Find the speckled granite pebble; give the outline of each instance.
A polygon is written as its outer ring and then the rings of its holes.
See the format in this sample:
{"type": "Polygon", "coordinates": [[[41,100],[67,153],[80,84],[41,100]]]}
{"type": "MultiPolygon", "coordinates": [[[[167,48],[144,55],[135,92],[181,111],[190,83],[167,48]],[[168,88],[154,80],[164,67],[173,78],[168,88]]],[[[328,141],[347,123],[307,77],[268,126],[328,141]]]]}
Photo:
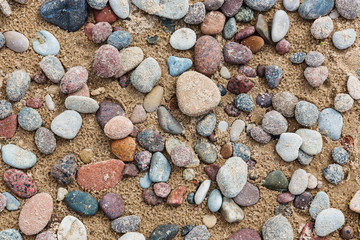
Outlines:
{"type": "Polygon", "coordinates": [[[135,215],[129,215],[131,216],[126,216],[115,219],[111,224],[111,228],[116,232],[121,233],[133,232],[137,230],[140,227],[141,221],[140,217],[139,217],[135,215]]]}
{"type": "Polygon", "coordinates": [[[319,112],[316,106],[316,105],[306,101],[301,101],[296,104],[295,113],[295,117],[298,123],[302,125],[303,126],[310,127],[316,124],[317,120],[319,116],[319,112]]]}
{"type": "Polygon", "coordinates": [[[304,62],[306,55],[306,53],[302,52],[297,52],[293,54],[292,54],[290,58],[290,61],[295,64],[302,64],[300,63],[304,62]]]}
{"type": "Polygon", "coordinates": [[[262,228],[263,239],[266,240],[280,239],[285,240],[293,240],[293,230],[291,225],[289,221],[284,217],[280,214],[271,218],[266,221],[262,228]]]}
{"type": "Polygon", "coordinates": [[[325,39],[330,36],[334,28],[333,22],[331,18],[328,16],[324,16],[326,17],[320,17],[314,21],[311,27],[311,33],[315,39],[319,39],[320,40],[325,39]]]}
{"type": "Polygon", "coordinates": [[[7,80],[6,87],[6,93],[9,100],[15,102],[19,101],[23,98],[27,91],[30,85],[30,76],[25,72],[21,70],[16,70],[10,74],[7,80]]]}
{"type": "Polygon", "coordinates": [[[332,157],[335,163],[342,165],[348,163],[349,159],[349,155],[347,151],[343,148],[341,147],[335,147],[332,151],[332,157]]]}
{"type": "Polygon", "coordinates": [[[345,29],[347,30],[338,31],[333,34],[332,39],[334,45],[337,49],[342,50],[346,49],[350,47],[355,43],[356,37],[357,35],[355,30],[353,29],[345,29]]]}
{"type": "Polygon", "coordinates": [[[263,118],[262,122],[262,126],[265,132],[266,132],[273,135],[279,135],[287,131],[288,127],[288,123],[286,119],[278,112],[274,110],[271,111],[266,113],[263,118]]]}
{"type": "Polygon", "coordinates": [[[23,172],[19,170],[15,169],[9,169],[4,172],[3,179],[5,184],[13,193],[19,197],[24,198],[29,198],[36,194],[37,192],[37,187],[34,181],[27,175],[23,172]]]}
{"type": "Polygon", "coordinates": [[[204,3],[200,2],[198,2],[189,6],[189,9],[185,17],[184,18],[184,22],[188,24],[191,24],[196,25],[202,23],[205,17],[206,11],[204,3]]]}
{"type": "Polygon", "coordinates": [[[42,122],[41,116],[40,115],[35,109],[27,107],[20,109],[18,116],[18,122],[21,127],[25,130],[28,131],[32,131],[36,130],[41,126],[42,122]]]}
{"type": "Polygon", "coordinates": [[[185,236],[185,240],[190,240],[197,239],[206,240],[210,239],[210,233],[205,225],[199,225],[194,228],[185,236]]]}
{"type": "Polygon", "coordinates": [[[337,164],[330,164],[324,169],[323,174],[325,179],[329,182],[336,185],[340,183],[344,178],[344,172],[342,166],[337,164]]]}

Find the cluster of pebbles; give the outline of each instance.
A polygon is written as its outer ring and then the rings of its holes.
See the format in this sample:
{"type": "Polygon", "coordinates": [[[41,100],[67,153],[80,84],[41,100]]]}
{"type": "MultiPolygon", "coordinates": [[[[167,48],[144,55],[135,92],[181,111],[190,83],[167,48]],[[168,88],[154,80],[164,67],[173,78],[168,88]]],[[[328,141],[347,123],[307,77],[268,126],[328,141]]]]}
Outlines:
{"type": "MultiPolygon", "coordinates": [[[[137,231],[141,223],[140,217],[133,215],[123,216],[126,203],[118,194],[108,192],[98,201],[90,193],[109,190],[118,184],[124,176],[135,177],[144,172],[138,180],[144,202],[153,206],[161,204],[180,206],[186,199],[189,204],[199,205],[207,200],[207,206],[212,213],[220,212],[224,220],[230,224],[240,221],[250,214],[244,208],[257,204],[260,199],[260,189],[248,180],[249,170],[256,166],[251,157],[251,148],[238,140],[244,130],[255,141],[263,145],[275,140],[277,154],[286,162],[298,161],[303,165],[310,165],[314,156],[322,152],[324,137],[336,142],[340,139],[343,125],[342,113],[351,110],[355,100],[360,99],[360,82],[356,76],[348,76],[347,93],[336,94],[333,108],[318,109],[315,104],[300,99],[290,92],[260,94],[255,100],[248,94],[256,84],[250,79],[257,76],[266,79],[269,89],[278,88],[283,76],[283,69],[276,65],[252,67],[246,65],[265,44],[272,44],[280,56],[290,51],[290,42],[285,38],[290,26],[290,20],[285,10],[276,10],[270,29],[263,15],[259,13],[256,25],[238,31],[236,22],[249,22],[255,17],[254,11],[264,12],[272,8],[278,0],[207,0],[190,5],[187,0],[154,1],[128,0],[46,0],[39,10],[43,19],[65,30],[76,31],[83,27],[88,40],[101,45],[95,54],[92,71],[101,78],[115,78],[124,89],[130,84],[137,90],[145,95],[143,104],[137,104],[130,115],[119,104],[108,101],[98,102],[91,98],[88,86],[88,69],[78,65],[66,70],[56,56],[60,50],[60,44],[50,32],[43,30],[38,32],[32,43],[33,50],[44,57],[39,64],[41,70],[31,77],[24,70],[16,70],[9,75],[6,85],[6,99],[0,101],[0,138],[11,139],[15,134],[18,126],[27,131],[35,131],[35,144],[40,152],[48,155],[56,151],[57,138],[74,139],[83,125],[82,114],[94,114],[105,135],[112,140],[111,151],[117,158],[90,164],[93,153],[91,149],[84,149],[78,156],[86,164],[78,167],[74,153],[67,154],[52,166],[51,175],[61,186],[58,190],[57,201],[64,201],[70,209],[86,216],[93,216],[101,209],[111,221],[111,230],[123,234],[118,240],[142,240],[146,237],[137,231]],[[146,13],[173,20],[183,19],[186,24],[198,25],[203,35],[198,38],[193,30],[185,27],[172,32],[169,44],[176,50],[185,51],[194,48],[194,60],[171,55],[167,60],[169,74],[176,78],[176,103],[183,114],[190,117],[199,117],[196,126],[197,133],[204,138],[192,145],[173,138],[165,138],[161,133],[150,128],[140,129],[135,125],[147,121],[147,113],[156,111],[160,128],[165,132],[174,135],[182,135],[185,130],[181,123],[173,116],[169,107],[161,106],[164,90],[158,83],[161,77],[161,65],[151,56],[146,58],[142,48],[129,46],[133,37],[125,29],[111,26],[118,18],[125,19],[129,17],[131,3],[146,13]],[[66,95],[65,104],[66,110],[53,119],[49,128],[45,127],[38,109],[44,104],[41,98],[26,99],[26,106],[14,115],[11,104],[21,101],[26,95],[32,80],[40,84],[49,81],[59,85],[60,91],[66,95]],[[241,112],[250,113],[256,108],[273,108],[264,115],[260,125],[246,123],[239,118],[230,126],[211,111],[219,106],[221,98],[229,92],[236,95],[233,103],[225,106],[224,111],[231,117],[238,117],[241,112]],[[209,178],[201,182],[195,192],[189,193],[184,185],[171,186],[167,183],[174,168],[182,168],[184,181],[194,180],[199,162],[205,163],[204,170],[209,178]],[[220,76],[229,80],[226,88],[210,79],[219,69],[222,59],[229,64],[238,65],[238,75],[232,78],[227,67],[221,67],[220,76]],[[220,153],[227,162],[222,166],[217,165],[216,128],[223,133],[229,130],[230,142],[222,146],[220,153]],[[294,132],[289,132],[288,118],[294,118],[301,127],[294,132]],[[74,181],[83,189],[69,192],[65,187],[74,181]],[[90,8],[94,9],[95,23],[86,23],[90,8]],[[222,48],[216,38],[217,34],[230,41],[222,48]],[[216,182],[217,188],[208,193],[212,182],[216,182]],[[137,143],[144,151],[136,152],[137,143]],[[195,71],[189,70],[194,65],[195,71]]],[[[74,216],[66,216],[57,228],[44,231],[53,213],[53,199],[49,194],[41,191],[34,180],[23,171],[36,165],[38,157],[32,152],[13,144],[6,144],[1,147],[2,160],[11,167],[4,172],[3,180],[10,191],[0,194],[0,212],[6,208],[9,212],[20,209],[19,229],[0,229],[0,239],[22,239],[22,235],[37,235],[35,239],[88,239],[85,225],[74,216]],[[16,197],[28,199],[22,207],[16,197]]],[[[290,182],[281,170],[274,170],[264,177],[263,186],[271,190],[282,192],[276,197],[280,204],[293,203],[296,208],[308,211],[315,223],[307,223],[301,233],[301,239],[311,236],[324,237],[341,228],[346,222],[344,214],[339,210],[331,207],[329,195],[322,190],[313,197],[307,189],[321,188],[323,183],[313,175],[300,168],[293,172],[290,182]]],[[[310,31],[314,38],[321,40],[330,36],[334,29],[333,20],[340,16],[352,20],[360,14],[360,2],[356,0],[310,0],[304,1],[284,0],[283,5],[287,11],[297,11],[303,19],[315,20],[310,31]]],[[[250,228],[242,229],[227,239],[294,239],[293,228],[285,216],[279,214],[264,222],[261,234],[250,228]]],[[[294,53],[290,58],[291,63],[308,65],[304,72],[305,78],[312,87],[320,87],[328,77],[328,68],[324,66],[325,56],[318,51],[294,53]]],[[[323,169],[323,178],[335,185],[340,184],[344,177],[343,165],[349,162],[349,148],[335,147],[332,151],[333,163],[323,169]]],[[[180,233],[187,239],[210,239],[208,228],[216,226],[216,215],[204,215],[202,226],[185,225],[180,233]]],[[[19,32],[11,31],[0,34],[0,48],[4,46],[20,54],[29,48],[29,40],[19,32]]],[[[356,33],[352,28],[335,32],[332,36],[334,46],[340,50],[348,49],[355,42],[356,33]]],[[[174,223],[156,226],[148,239],[174,239],[182,227],[174,223]]],[[[350,202],[350,210],[360,213],[360,190],[350,202]]],[[[355,233],[350,226],[345,226],[340,233],[344,239],[351,239],[355,233]]],[[[45,105],[52,112],[57,107],[50,94],[45,96],[45,105]]],[[[6,16],[10,14],[7,1],[0,0],[0,8],[6,16]]],[[[105,89],[97,89],[91,93],[95,95],[105,89]]]]}

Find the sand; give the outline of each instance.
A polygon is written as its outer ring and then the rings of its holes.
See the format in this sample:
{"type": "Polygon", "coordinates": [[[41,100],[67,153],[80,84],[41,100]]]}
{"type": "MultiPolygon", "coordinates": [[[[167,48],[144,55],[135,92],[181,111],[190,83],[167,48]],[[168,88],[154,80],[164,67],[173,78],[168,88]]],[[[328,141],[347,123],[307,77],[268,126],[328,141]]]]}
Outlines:
{"type": "MultiPolygon", "coordinates": [[[[322,45],[310,35],[311,22],[302,20],[297,13],[289,13],[291,25],[286,38],[291,44],[291,51],[283,56],[276,54],[274,46],[266,45],[259,53],[255,54],[249,65],[255,68],[259,63],[267,65],[276,64],[284,69],[284,77],[279,87],[273,90],[268,89],[264,79],[254,78],[255,88],[248,93],[254,98],[260,93],[267,91],[275,94],[280,91],[290,91],[300,99],[315,103],[319,109],[333,107],[335,94],[346,92],[347,74],[354,74],[360,64],[359,49],[360,45],[358,40],[349,50],[339,51],[334,48],[330,38],[326,39],[322,45]],[[327,57],[324,65],[329,68],[329,77],[323,85],[317,89],[311,88],[302,75],[305,65],[292,65],[288,59],[292,53],[299,51],[308,52],[312,50],[321,51],[327,57]]],[[[220,213],[215,214],[219,222],[210,231],[212,240],[225,239],[242,228],[252,228],[260,232],[265,221],[274,215],[274,207],[278,205],[276,201],[277,192],[268,190],[261,186],[262,181],[269,172],[276,169],[281,169],[289,179],[296,169],[301,168],[313,174],[324,183],[321,189],[330,195],[331,207],[341,209],[346,217],[346,223],[358,230],[358,214],[351,212],[348,208],[348,203],[356,191],[360,189],[359,159],[360,118],[360,105],[357,100],[351,110],[343,114],[344,122],[342,136],[351,135],[355,140],[355,148],[350,153],[350,163],[344,166],[345,178],[339,186],[329,185],[322,176],[322,170],[332,162],[331,151],[335,146],[340,146],[340,141],[333,141],[323,136],[324,146],[322,152],[316,156],[310,165],[305,167],[296,162],[286,163],[275,152],[276,140],[264,146],[256,143],[243,133],[239,141],[250,146],[253,160],[257,162],[254,170],[248,174],[257,180],[249,180],[261,189],[261,200],[254,206],[244,208],[245,218],[240,223],[229,224],[225,222],[220,213]]],[[[100,46],[88,40],[81,29],[74,33],[67,32],[47,23],[40,18],[39,8],[42,1],[30,0],[25,6],[11,2],[13,12],[12,16],[7,18],[0,14],[0,31],[16,30],[22,33],[31,40],[37,31],[44,29],[50,31],[60,42],[61,50],[58,56],[66,69],[80,65],[86,67],[89,72],[88,84],[91,91],[104,86],[107,92],[93,97],[98,102],[107,99],[121,104],[129,117],[135,105],[142,103],[144,95],[136,91],[132,86],[122,89],[115,79],[101,79],[94,75],[91,67],[95,51],[100,46]]],[[[75,140],[58,139],[56,151],[51,156],[45,156],[38,151],[34,143],[34,132],[27,132],[19,128],[14,138],[8,141],[0,140],[0,144],[14,143],[35,153],[38,157],[38,163],[32,168],[26,171],[38,185],[39,192],[48,192],[55,200],[57,191],[60,186],[49,173],[53,164],[69,152],[77,154],[84,148],[94,149],[95,156],[92,162],[96,162],[115,158],[110,151],[110,141],[104,134],[97,123],[94,114],[83,114],[83,125],[75,140]]],[[[138,182],[142,172],[139,177],[123,179],[116,187],[105,192],[91,194],[98,200],[107,192],[113,192],[121,195],[126,205],[124,215],[136,214],[143,220],[138,231],[148,236],[158,224],[175,223],[181,226],[188,224],[202,225],[202,217],[210,213],[204,201],[200,208],[185,202],[179,207],[171,207],[165,204],[153,207],[145,204],[142,200],[142,190],[139,186],[138,182]]],[[[172,49],[169,43],[170,35],[160,23],[157,17],[148,15],[134,8],[129,20],[118,20],[113,26],[122,26],[130,32],[133,38],[131,45],[142,48],[146,57],[154,57],[162,67],[162,76],[158,84],[165,88],[163,103],[165,106],[175,94],[176,78],[169,76],[166,60],[171,55],[193,58],[193,50],[181,52],[172,49]],[[159,35],[158,45],[149,45],[146,41],[146,37],[159,35]]],[[[117,239],[121,236],[110,229],[110,220],[100,211],[93,217],[80,216],[68,208],[65,203],[54,200],[54,210],[51,222],[47,228],[56,227],[63,217],[70,215],[78,217],[85,225],[90,239],[117,239]]],[[[22,69],[32,75],[40,69],[38,64],[42,58],[31,49],[19,55],[4,47],[0,52],[0,98],[5,98],[6,79],[13,70],[22,69]]],[[[222,100],[222,105],[214,110],[218,120],[225,120],[230,124],[237,119],[242,119],[247,123],[260,123],[265,112],[271,110],[258,107],[249,115],[243,113],[237,118],[227,116],[222,108],[235,99],[235,95],[228,93],[222,100]]],[[[196,134],[196,124],[199,118],[188,118],[175,109],[172,114],[185,126],[186,132],[177,138],[190,144],[201,137],[196,134]]],[[[32,82],[29,90],[23,100],[13,105],[16,114],[25,104],[25,99],[32,97],[39,97],[43,99],[49,90],[58,90],[49,83],[39,84],[32,82]]],[[[65,95],[58,92],[53,96],[56,106],[55,111],[48,111],[44,105],[39,111],[45,123],[45,127],[49,128],[52,119],[64,110],[65,95]]],[[[301,211],[291,206],[293,214],[288,218],[294,229],[295,238],[298,238],[301,227],[311,219],[307,211],[301,211]]],[[[9,212],[5,210],[0,215],[0,230],[11,228],[18,229],[18,218],[20,211],[9,212]]],[[[185,182],[182,178],[182,169],[174,166],[169,182],[173,189],[179,185],[186,185],[188,193],[196,189],[194,182],[185,182]]],[[[350,21],[340,18],[334,21],[335,31],[354,27],[359,34],[359,19],[350,21]]],[[[167,138],[171,136],[159,129],[156,112],[148,114],[147,122],[138,125],[141,129],[146,127],[158,130],[167,138]]],[[[217,133],[217,149],[229,141],[228,133],[217,133]]],[[[203,163],[197,169],[196,181],[204,181],[207,177],[203,170],[203,163]]],[[[280,1],[274,8],[264,14],[269,22],[276,10],[282,8],[280,1]]],[[[227,80],[221,78],[218,72],[211,77],[215,82],[226,86],[227,80]]],[[[289,120],[289,131],[294,132],[299,127],[294,118],[289,120]]],[[[257,12],[254,21],[245,24],[238,23],[239,30],[256,23],[257,12]]],[[[69,191],[81,189],[75,182],[66,187],[69,191]]],[[[0,176],[9,167],[0,160],[0,176]]],[[[231,71],[233,77],[236,73],[237,67],[225,64],[231,71]]],[[[340,239],[337,231],[330,235],[328,239],[340,239]]],[[[225,161],[218,153],[217,164],[223,165],[225,161]]],[[[9,191],[0,180],[0,192],[9,191]]],[[[226,41],[218,34],[217,39],[223,47],[226,41]]],[[[176,29],[186,26],[182,20],[176,24],[176,29]]],[[[199,26],[190,26],[200,37],[199,26]]],[[[319,189],[309,191],[315,196],[319,189]]],[[[77,157],[78,166],[84,165],[77,157]]],[[[92,13],[88,21],[94,22],[92,13]]],[[[216,188],[214,181],[210,189],[216,188]]],[[[23,206],[26,200],[20,200],[23,206]]],[[[25,239],[34,239],[34,237],[25,237],[25,239]]],[[[179,234],[175,239],[182,239],[179,234]]]]}

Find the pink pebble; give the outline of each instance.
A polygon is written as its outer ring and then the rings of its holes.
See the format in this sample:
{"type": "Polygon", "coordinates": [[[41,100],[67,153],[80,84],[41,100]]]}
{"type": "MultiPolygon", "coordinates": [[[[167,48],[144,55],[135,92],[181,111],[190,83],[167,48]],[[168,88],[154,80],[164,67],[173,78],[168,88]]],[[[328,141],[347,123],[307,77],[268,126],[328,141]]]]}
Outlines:
{"type": "Polygon", "coordinates": [[[91,23],[87,23],[84,27],[84,32],[88,39],[92,41],[92,30],[95,25],[96,24],[91,23]]]}
{"type": "Polygon", "coordinates": [[[57,238],[55,234],[56,233],[51,232],[53,231],[47,230],[49,231],[46,231],[37,235],[35,240],[57,240],[57,238]]]}
{"type": "Polygon", "coordinates": [[[64,76],[61,80],[60,87],[62,92],[66,94],[70,94],[79,91],[86,83],[88,79],[88,74],[87,69],[81,66],[77,66],[68,70],[64,76]]]}
{"type": "Polygon", "coordinates": [[[89,89],[87,84],[85,84],[81,89],[73,93],[69,94],[69,96],[79,96],[90,97],[90,94],[89,89]]]}
{"type": "Polygon", "coordinates": [[[162,198],[166,198],[170,193],[171,192],[171,188],[168,184],[163,182],[159,182],[159,183],[154,184],[154,191],[157,196],[162,198]]]}
{"type": "Polygon", "coordinates": [[[100,22],[96,24],[95,24],[92,29],[92,38],[93,42],[97,43],[101,43],[107,40],[107,38],[111,35],[112,31],[112,26],[107,22],[100,22]]]}
{"type": "Polygon", "coordinates": [[[0,212],[2,212],[3,211],[5,207],[7,202],[7,198],[5,197],[6,196],[0,193],[0,212]]]}
{"type": "Polygon", "coordinates": [[[116,116],[106,123],[104,130],[105,135],[112,139],[122,139],[128,136],[133,130],[133,124],[128,118],[121,116],[116,116]]]}
{"type": "Polygon", "coordinates": [[[104,78],[108,78],[112,77],[118,72],[123,69],[122,68],[120,62],[121,62],[120,58],[120,54],[118,50],[114,47],[110,45],[103,45],[96,51],[93,65],[94,71],[99,77],[104,78]]]}
{"type": "Polygon", "coordinates": [[[287,40],[283,39],[277,43],[276,46],[276,50],[278,54],[283,55],[287,53],[288,51],[289,53],[290,48],[290,44],[287,40]]]}

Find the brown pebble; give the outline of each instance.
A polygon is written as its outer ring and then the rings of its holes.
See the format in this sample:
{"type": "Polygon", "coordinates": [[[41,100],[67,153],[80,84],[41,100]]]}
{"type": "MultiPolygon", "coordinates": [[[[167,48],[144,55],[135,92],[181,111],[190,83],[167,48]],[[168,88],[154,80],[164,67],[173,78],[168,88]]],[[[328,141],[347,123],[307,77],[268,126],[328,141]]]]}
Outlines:
{"type": "Polygon", "coordinates": [[[92,149],[84,149],[80,152],[79,156],[81,160],[85,163],[90,163],[92,158],[94,157],[94,154],[92,149]]]}
{"type": "Polygon", "coordinates": [[[118,157],[121,160],[126,162],[133,161],[135,154],[136,147],[136,143],[134,139],[131,137],[126,137],[126,138],[113,141],[111,145],[111,149],[112,153],[118,157]]]}
{"type": "Polygon", "coordinates": [[[232,155],[233,150],[232,145],[231,143],[226,143],[228,144],[223,145],[221,149],[221,152],[220,152],[224,159],[230,158],[232,155]]]}
{"type": "Polygon", "coordinates": [[[183,203],[184,197],[184,196],[186,193],[186,187],[184,186],[179,186],[171,192],[167,200],[167,204],[171,205],[172,206],[179,206],[183,203]]]}
{"type": "Polygon", "coordinates": [[[265,77],[265,73],[266,67],[265,65],[261,65],[261,64],[257,66],[257,70],[255,71],[257,71],[257,75],[262,78],[265,77]]]}
{"type": "Polygon", "coordinates": [[[222,32],[226,19],[226,18],[224,14],[218,11],[212,11],[208,13],[205,16],[204,20],[201,25],[201,31],[203,34],[210,35],[215,35],[222,32]]]}
{"type": "Polygon", "coordinates": [[[143,192],[143,196],[144,202],[148,204],[149,205],[155,206],[156,205],[160,205],[158,204],[162,203],[162,198],[161,198],[157,196],[156,195],[154,191],[150,189],[148,189],[143,192]]]}
{"type": "Polygon", "coordinates": [[[87,37],[91,42],[92,40],[92,30],[95,24],[91,23],[87,23],[84,27],[84,32],[87,37]]]}
{"type": "Polygon", "coordinates": [[[204,170],[211,180],[215,181],[216,179],[217,174],[220,168],[221,167],[215,164],[211,164],[209,165],[204,167],[204,170]]]}
{"type": "Polygon", "coordinates": [[[340,234],[343,239],[352,239],[354,236],[354,231],[352,227],[348,225],[347,225],[341,230],[340,234]]]}
{"type": "Polygon", "coordinates": [[[137,168],[135,164],[125,164],[125,165],[124,169],[122,173],[124,177],[126,176],[135,177],[139,174],[139,170],[137,168]]]}
{"type": "Polygon", "coordinates": [[[255,53],[261,50],[261,49],[264,45],[264,41],[261,37],[257,36],[251,36],[241,41],[241,45],[242,44],[248,47],[252,52],[253,53],[255,53]]]}

